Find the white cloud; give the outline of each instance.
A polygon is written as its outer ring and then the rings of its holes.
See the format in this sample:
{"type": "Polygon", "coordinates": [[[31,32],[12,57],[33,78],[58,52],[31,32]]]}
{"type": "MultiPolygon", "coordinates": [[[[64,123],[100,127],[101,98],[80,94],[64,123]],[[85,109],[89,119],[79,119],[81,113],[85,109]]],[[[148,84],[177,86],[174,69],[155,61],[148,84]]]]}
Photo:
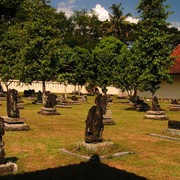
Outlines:
{"type": "Polygon", "coordinates": [[[68,17],[70,17],[73,13],[74,3],[75,5],[76,0],[66,0],[68,1],[61,2],[59,3],[57,8],[57,12],[63,11],[66,15],[68,17]]]}
{"type": "Polygon", "coordinates": [[[139,20],[139,19],[132,17],[128,16],[125,20],[130,22],[133,23],[137,24],[139,20]]]}
{"type": "Polygon", "coordinates": [[[170,27],[174,27],[178,29],[180,32],[180,22],[171,22],[171,23],[170,27]]]}
{"type": "Polygon", "coordinates": [[[96,12],[97,16],[98,15],[99,20],[103,21],[108,19],[109,20],[110,19],[109,14],[109,12],[103,7],[99,4],[96,4],[95,8],[93,8],[93,11],[96,12]]]}

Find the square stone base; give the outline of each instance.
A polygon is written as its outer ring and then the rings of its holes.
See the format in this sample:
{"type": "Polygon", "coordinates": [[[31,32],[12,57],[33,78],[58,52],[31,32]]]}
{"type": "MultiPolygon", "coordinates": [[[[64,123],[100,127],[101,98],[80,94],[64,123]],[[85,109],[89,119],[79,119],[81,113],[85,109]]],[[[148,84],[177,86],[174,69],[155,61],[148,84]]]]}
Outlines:
{"type": "Polygon", "coordinates": [[[25,118],[19,118],[21,117],[17,118],[13,118],[6,116],[0,116],[3,118],[4,122],[9,124],[20,123],[25,123],[26,119],[25,121],[25,118]]]}
{"type": "Polygon", "coordinates": [[[8,163],[2,164],[0,164],[0,175],[5,175],[12,174],[17,171],[17,165],[15,163],[9,162],[8,163]]]}
{"type": "Polygon", "coordinates": [[[30,127],[25,123],[18,124],[14,123],[15,124],[10,123],[12,124],[7,123],[4,123],[4,127],[6,131],[25,131],[30,130],[30,127]]]}
{"type": "Polygon", "coordinates": [[[59,114],[55,108],[50,108],[42,107],[40,111],[39,110],[38,114],[47,115],[60,115],[60,112],[59,114]]]}
{"type": "Polygon", "coordinates": [[[112,119],[110,116],[104,115],[103,116],[103,124],[106,125],[115,125],[116,124],[112,119]]]}
{"type": "Polygon", "coordinates": [[[161,120],[166,120],[170,119],[166,116],[164,111],[147,111],[145,117],[144,115],[144,119],[161,120]]]}
{"type": "Polygon", "coordinates": [[[70,105],[66,104],[59,104],[54,107],[58,108],[72,108],[70,105]]]}
{"type": "Polygon", "coordinates": [[[99,149],[109,147],[115,144],[113,142],[103,141],[105,142],[91,143],[87,143],[83,142],[78,144],[83,146],[87,149],[95,152],[96,151],[99,149]]]}
{"type": "Polygon", "coordinates": [[[179,136],[180,138],[180,130],[176,129],[175,129],[168,128],[164,130],[164,133],[169,134],[173,136],[179,136]]]}

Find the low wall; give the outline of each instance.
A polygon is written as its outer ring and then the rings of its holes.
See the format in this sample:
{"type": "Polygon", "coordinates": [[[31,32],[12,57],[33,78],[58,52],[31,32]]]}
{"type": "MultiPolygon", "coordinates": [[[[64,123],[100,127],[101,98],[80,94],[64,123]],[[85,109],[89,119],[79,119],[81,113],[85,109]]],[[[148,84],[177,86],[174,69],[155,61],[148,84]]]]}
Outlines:
{"type": "MultiPolygon", "coordinates": [[[[49,91],[53,93],[71,93],[78,90],[78,87],[73,85],[69,85],[65,86],[64,84],[60,84],[59,82],[46,82],[46,91],[49,91]]],[[[9,85],[9,89],[15,89],[19,92],[24,92],[24,90],[34,89],[36,91],[34,92],[42,91],[42,82],[32,82],[31,85],[27,85],[23,83],[19,83],[19,81],[18,80],[15,80],[9,85]]],[[[127,94],[114,87],[108,87],[108,94],[123,96],[127,96],[127,94]]],[[[85,88],[85,86],[84,85],[80,91],[80,92],[86,94],[87,92],[85,88]]],[[[1,84],[3,88],[5,92],[6,90],[5,85],[2,83],[1,84]]],[[[101,89],[99,87],[99,89],[101,93],[101,89]]]]}

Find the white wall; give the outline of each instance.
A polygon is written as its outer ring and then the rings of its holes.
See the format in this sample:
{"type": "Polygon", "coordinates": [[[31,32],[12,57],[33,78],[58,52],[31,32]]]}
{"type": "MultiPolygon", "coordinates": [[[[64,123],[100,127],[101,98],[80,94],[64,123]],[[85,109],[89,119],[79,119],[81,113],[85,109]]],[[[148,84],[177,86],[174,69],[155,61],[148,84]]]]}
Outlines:
{"type": "MultiPolygon", "coordinates": [[[[176,99],[180,99],[180,74],[176,74],[178,75],[173,75],[173,84],[169,84],[165,82],[162,82],[160,86],[160,89],[156,91],[155,95],[159,98],[176,99]]],[[[149,92],[138,92],[138,95],[141,97],[152,97],[152,94],[149,92]]]]}
{"type": "MultiPolygon", "coordinates": [[[[60,84],[59,82],[46,82],[46,91],[49,91],[53,93],[63,93],[67,92],[68,93],[72,93],[74,90],[78,90],[77,86],[76,89],[74,85],[67,85],[65,88],[64,84],[60,84]]],[[[36,91],[34,92],[42,91],[42,82],[34,82],[30,85],[25,85],[27,84],[21,83],[19,85],[19,81],[15,80],[9,85],[9,89],[15,89],[19,92],[24,92],[24,90],[34,89],[36,91]]],[[[108,87],[108,92],[106,93],[111,94],[123,96],[127,94],[125,93],[123,93],[118,89],[114,87],[108,87]]],[[[83,86],[81,90],[81,93],[87,93],[87,92],[84,86],[83,86]]],[[[3,87],[4,91],[6,91],[5,85],[2,82],[1,84],[3,87]]],[[[101,89],[99,87],[99,89],[101,93],[101,89]]]]}

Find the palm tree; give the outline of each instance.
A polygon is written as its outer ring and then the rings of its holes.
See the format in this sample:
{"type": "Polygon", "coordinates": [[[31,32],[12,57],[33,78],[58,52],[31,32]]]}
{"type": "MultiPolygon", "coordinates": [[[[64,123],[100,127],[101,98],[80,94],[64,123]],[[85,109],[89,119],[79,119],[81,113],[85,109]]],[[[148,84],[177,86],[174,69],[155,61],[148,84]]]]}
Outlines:
{"type": "Polygon", "coordinates": [[[125,15],[123,13],[123,9],[124,9],[121,5],[123,4],[119,3],[118,5],[114,4],[109,8],[112,10],[112,14],[110,14],[110,17],[111,25],[109,29],[109,32],[114,34],[117,38],[120,38],[123,42],[123,37],[128,37],[129,32],[131,29],[130,23],[124,20],[129,16],[133,16],[129,13],[125,15]]]}

